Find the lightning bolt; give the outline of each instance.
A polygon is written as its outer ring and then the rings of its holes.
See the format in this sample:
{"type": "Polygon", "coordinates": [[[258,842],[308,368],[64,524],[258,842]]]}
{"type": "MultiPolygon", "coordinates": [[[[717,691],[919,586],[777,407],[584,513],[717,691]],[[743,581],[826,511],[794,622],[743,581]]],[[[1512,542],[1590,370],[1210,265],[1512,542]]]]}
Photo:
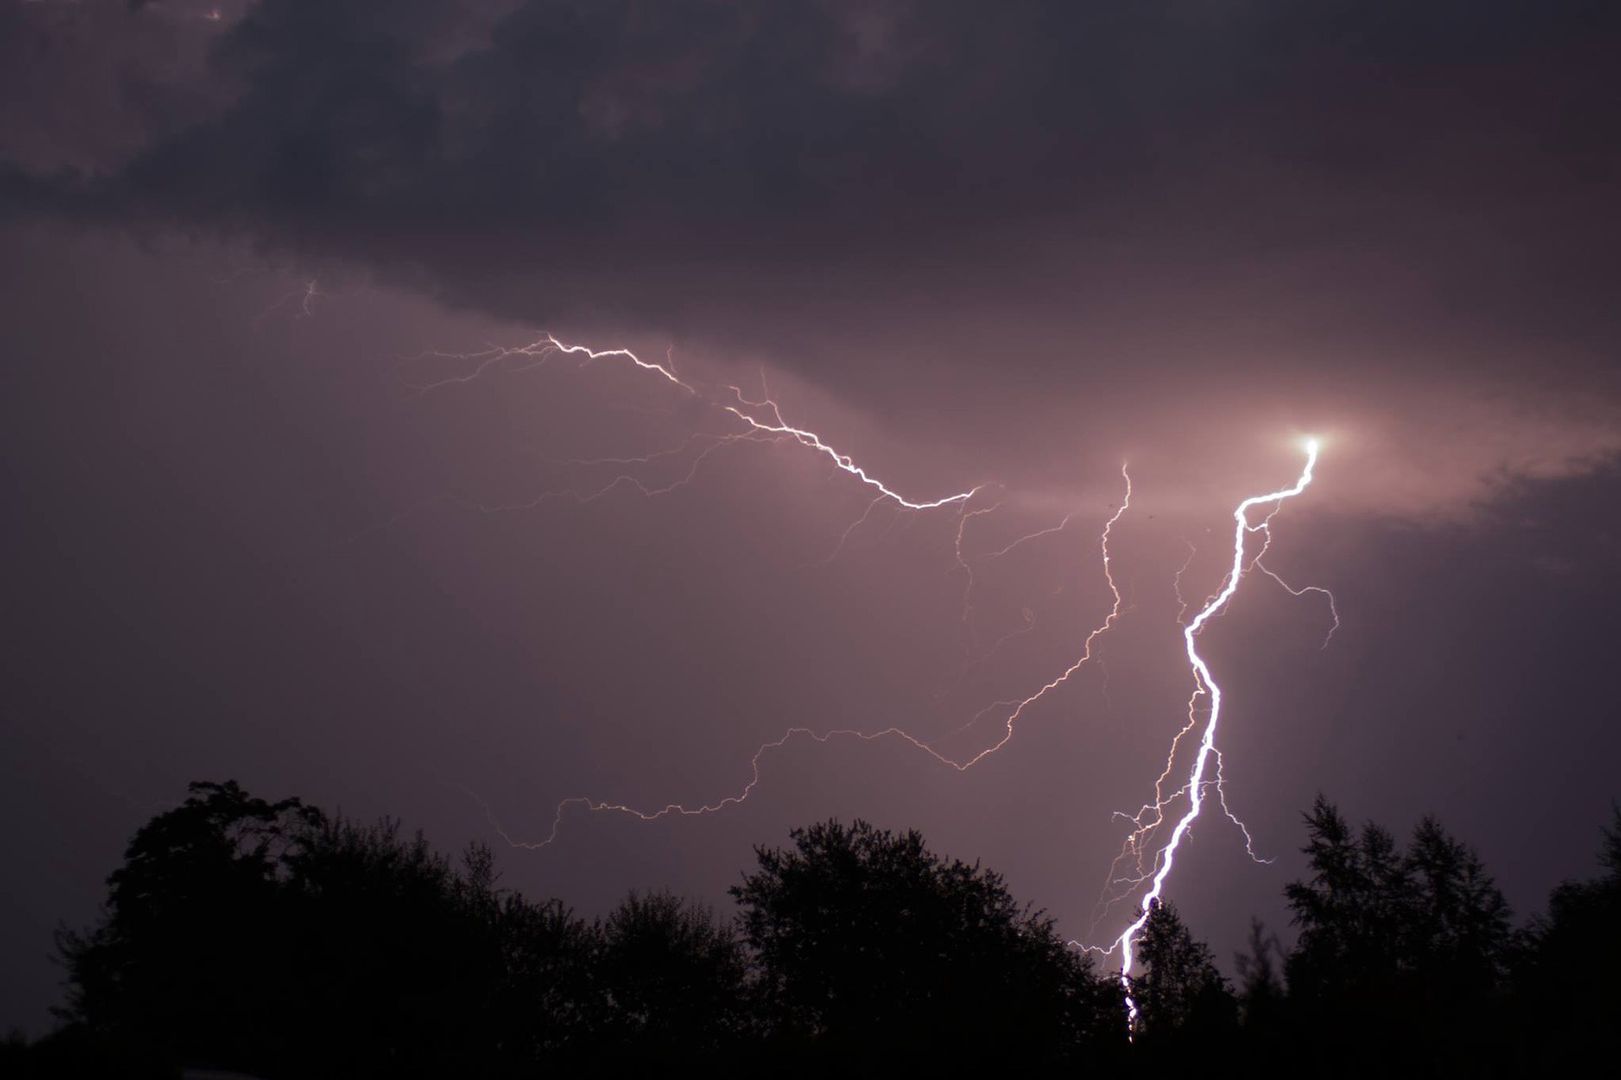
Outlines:
{"type": "Polygon", "coordinates": [[[1141,852],[1144,839],[1163,822],[1167,803],[1161,787],[1171,770],[1180,740],[1198,725],[1197,701],[1208,695],[1209,705],[1193,766],[1187,782],[1171,799],[1187,794],[1188,807],[1176,823],[1165,845],[1157,851],[1149,887],[1141,898],[1139,915],[1121,933],[1115,944],[1120,953],[1120,979],[1125,992],[1129,1027],[1134,1029],[1140,1012],[1132,991],[1131,972],[1134,962],[1134,946],[1173,870],[1178,847],[1201,810],[1207,784],[1205,777],[1211,758],[1215,757],[1218,792],[1222,758],[1215,747],[1222,697],[1221,689],[1197,647],[1197,638],[1204,625],[1223,611],[1236,591],[1246,571],[1246,537],[1253,532],[1262,532],[1270,542],[1270,522],[1284,501],[1302,493],[1311,482],[1319,451],[1317,439],[1305,443],[1306,463],[1293,486],[1243,500],[1234,511],[1235,528],[1232,565],[1220,589],[1182,629],[1187,658],[1194,675],[1195,689],[1189,703],[1189,721],[1174,739],[1165,772],[1156,783],[1155,819],[1146,825],[1140,823],[1127,845],[1141,852]],[[1260,524],[1251,525],[1247,516],[1252,509],[1269,504],[1274,508],[1260,524]]]}
{"type": "Polygon", "coordinates": [[[1273,580],[1292,596],[1298,598],[1310,593],[1323,595],[1327,601],[1332,623],[1323,640],[1322,647],[1326,649],[1333,636],[1340,628],[1341,622],[1335,599],[1331,591],[1320,586],[1310,585],[1297,588],[1291,585],[1280,576],[1261,563],[1258,556],[1252,567],[1258,569],[1273,580]]]}
{"type": "MultiPolygon", "coordinates": [[[[1246,851],[1256,859],[1252,834],[1227,806],[1221,755],[1215,744],[1223,692],[1196,646],[1205,624],[1223,614],[1246,573],[1258,569],[1296,598],[1312,592],[1325,595],[1333,621],[1329,638],[1340,625],[1333,594],[1318,586],[1295,588],[1260,561],[1271,543],[1270,525],[1285,501],[1302,493],[1312,481],[1320,445],[1309,439],[1302,471],[1293,486],[1243,500],[1236,508],[1232,565],[1219,588],[1190,621],[1182,621],[1191,604],[1183,599],[1180,582],[1196,555],[1193,545],[1174,579],[1186,655],[1194,680],[1185,723],[1172,739],[1165,766],[1154,783],[1154,798],[1135,814],[1119,813],[1132,827],[1110,870],[1093,926],[1119,901],[1145,884],[1137,915],[1109,948],[1070,943],[1104,957],[1118,951],[1130,1031],[1140,1015],[1131,984],[1135,945],[1174,868],[1177,852],[1213,786],[1221,809],[1243,834],[1246,851]],[[1203,724],[1192,767],[1184,783],[1168,791],[1184,740],[1199,728],[1203,724]],[[1187,805],[1163,845],[1152,849],[1151,842],[1170,819],[1172,806],[1185,797],[1187,805]],[[1253,555],[1248,552],[1247,537],[1260,532],[1264,539],[1253,555]],[[1269,505],[1267,515],[1252,525],[1250,512],[1269,505]],[[1122,875],[1120,867],[1129,860],[1135,871],[1122,875]]],[[[994,512],[1001,504],[968,509],[985,484],[930,499],[904,495],[811,429],[790,423],[762,380],[761,398],[749,398],[737,385],[725,384],[726,395],[711,393],[676,373],[673,364],[647,361],[628,348],[598,349],[565,343],[549,334],[525,345],[464,354],[436,354],[471,362],[473,370],[416,387],[421,393],[473,381],[492,371],[523,371],[563,356],[583,366],[608,361],[626,363],[702,400],[738,428],[724,433],[695,432],[678,446],[642,455],[571,460],[569,465],[634,467],[681,456],[702,445],[683,475],[669,483],[653,486],[633,472],[622,472],[590,491],[549,491],[528,502],[480,509],[490,512],[532,506],[548,498],[567,497],[587,503],[625,485],[649,496],[665,494],[691,482],[706,459],[721,448],[743,441],[792,443],[817,454],[872,493],[861,515],[844,529],[826,562],[836,557],[852,534],[886,503],[894,509],[890,527],[901,514],[956,508],[955,561],[964,578],[961,622],[971,637],[976,562],[1002,558],[1026,543],[1064,531],[1075,516],[1017,538],[997,550],[972,558],[964,550],[969,520],[994,512]]],[[[738,791],[710,802],[645,807],[578,794],[561,799],[554,808],[550,828],[541,839],[527,840],[511,835],[479,798],[493,829],[514,848],[541,849],[556,843],[569,810],[626,815],[643,822],[716,813],[747,801],[761,782],[764,758],[798,740],[824,744],[837,738],[861,741],[900,740],[957,772],[966,771],[1008,745],[1027,712],[1066,684],[1094,658],[1096,642],[1121,618],[1123,598],[1113,572],[1110,544],[1113,530],[1131,505],[1132,483],[1128,467],[1121,465],[1124,497],[1103,524],[1097,545],[1112,603],[1106,616],[1086,635],[1075,661],[1024,698],[992,702],[958,728],[931,742],[893,725],[878,730],[790,728],[756,747],[749,759],[749,778],[738,791]],[[969,756],[954,756],[939,749],[941,741],[968,730],[998,711],[1002,714],[1000,737],[969,756]]],[[[1012,637],[1031,631],[1035,616],[1026,609],[1023,627],[1001,637],[979,663],[1012,637]]]]}
{"type": "Polygon", "coordinates": [[[967,527],[971,519],[988,514],[999,508],[999,503],[974,511],[964,511],[960,516],[954,546],[954,552],[957,566],[964,574],[964,585],[960,623],[969,634],[971,650],[977,648],[977,634],[972,622],[973,609],[972,597],[976,581],[973,560],[965,554],[964,546],[967,527]]]}
{"type": "Polygon", "coordinates": [[[525,502],[480,509],[491,510],[527,509],[551,498],[570,497],[582,502],[592,501],[623,485],[630,485],[645,495],[660,495],[686,485],[694,478],[702,462],[721,447],[744,441],[791,441],[822,455],[841,471],[877,493],[865,514],[847,529],[838,547],[885,500],[906,511],[923,511],[965,505],[983,489],[983,484],[933,499],[910,499],[868,472],[849,455],[828,444],[816,431],[788,423],[778,402],[768,396],[758,400],[748,399],[737,385],[726,385],[729,397],[719,399],[680,377],[671,364],[645,360],[629,348],[596,349],[580,344],[567,344],[550,333],[518,347],[493,346],[476,353],[433,353],[434,357],[473,362],[470,372],[412,386],[420,394],[476,381],[493,370],[525,371],[544,366],[555,357],[570,357],[581,367],[605,361],[624,361],[638,370],[651,373],[688,394],[705,400],[710,406],[743,425],[743,430],[717,435],[694,434],[678,448],[639,457],[597,459],[576,464],[618,463],[643,464],[680,454],[698,442],[711,443],[695,459],[688,473],[670,485],[653,487],[629,473],[621,473],[589,493],[566,490],[544,492],[525,502]]]}
{"type": "Polygon", "coordinates": [[[774,422],[760,420],[733,404],[724,404],[722,408],[748,425],[752,431],[791,439],[825,456],[838,468],[878,492],[879,497],[890,500],[902,508],[915,511],[936,509],[955,504],[964,504],[981,490],[984,485],[977,485],[965,491],[926,501],[909,500],[870,474],[850,457],[827,445],[815,432],[788,424],[783,418],[780,408],[774,400],[750,401],[737,386],[728,386],[739,404],[751,408],[769,409],[774,422]]]}
{"type": "Polygon", "coordinates": [[[1027,697],[1016,702],[998,702],[983,710],[970,721],[970,727],[997,707],[1012,704],[1013,708],[1004,721],[1004,733],[1001,739],[969,760],[962,768],[967,768],[1000,749],[1012,738],[1016,724],[1026,710],[1070,680],[1093,657],[1093,647],[1098,638],[1115,624],[1121,613],[1122,597],[1117,583],[1113,576],[1109,543],[1112,529],[1129,508],[1132,492],[1132,484],[1126,464],[1122,464],[1121,473],[1125,488],[1122,502],[1105,524],[1099,542],[1103,571],[1112,599],[1111,609],[1103,621],[1088,634],[1079,657],[1066,669],[1027,697]]]}

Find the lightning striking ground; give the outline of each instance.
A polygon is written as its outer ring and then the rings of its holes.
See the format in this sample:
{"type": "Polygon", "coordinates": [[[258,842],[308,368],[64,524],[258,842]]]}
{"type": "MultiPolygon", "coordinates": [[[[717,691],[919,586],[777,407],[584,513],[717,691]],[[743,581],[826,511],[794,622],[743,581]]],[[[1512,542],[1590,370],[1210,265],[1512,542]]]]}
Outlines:
{"type": "MultiPolygon", "coordinates": [[[[1320,446],[1314,438],[1305,443],[1306,463],[1294,486],[1243,500],[1234,511],[1235,528],[1233,561],[1222,587],[1184,627],[1183,634],[1187,658],[1195,678],[1195,690],[1190,700],[1189,721],[1173,741],[1170,757],[1161,784],[1170,771],[1181,739],[1197,725],[1197,699],[1208,696],[1209,704],[1198,748],[1187,783],[1176,795],[1185,793],[1189,804],[1175,825],[1166,843],[1156,853],[1150,884],[1140,901],[1139,914],[1115,941],[1120,953],[1120,977],[1126,996],[1128,1024],[1134,1028],[1140,1012],[1130,984],[1136,940],[1161,897],[1172,870],[1179,845],[1202,808],[1206,785],[1205,774],[1212,755],[1216,758],[1218,779],[1221,766],[1215,740],[1220,718],[1221,689],[1197,648],[1197,638],[1204,625],[1224,609],[1238,588],[1246,569],[1246,538],[1250,532],[1262,532],[1269,538],[1270,519],[1284,501],[1302,493],[1311,482],[1320,446]],[[1273,511],[1258,525],[1250,525],[1247,514],[1252,508],[1273,503],[1273,511]]],[[[1163,822],[1166,803],[1156,784],[1156,821],[1146,828],[1149,832],[1163,822]]],[[[1145,830],[1141,826],[1128,843],[1140,850],[1145,830]]]]}

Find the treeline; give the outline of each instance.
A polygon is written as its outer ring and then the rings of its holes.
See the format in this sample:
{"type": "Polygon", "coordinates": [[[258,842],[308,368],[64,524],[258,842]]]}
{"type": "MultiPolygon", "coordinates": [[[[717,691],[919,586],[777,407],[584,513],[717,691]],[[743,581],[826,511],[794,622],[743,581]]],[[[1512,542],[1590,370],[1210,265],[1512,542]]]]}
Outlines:
{"type": "Polygon", "coordinates": [[[667,894],[632,895],[604,919],[583,921],[557,901],[533,901],[500,886],[489,849],[474,845],[456,865],[390,822],[362,826],[292,800],[264,802],[232,783],[205,784],[139,830],[111,878],[105,915],[96,927],[58,936],[68,992],[58,1031],[31,1044],[13,1038],[0,1056],[11,1075],[167,1076],[211,1070],[263,1077],[531,1077],[684,1066],[798,1073],[832,1068],[1033,1071],[1124,1069],[1152,1075],[1221,1062],[1255,1074],[1520,1076],[1582,1066],[1617,1049],[1616,961],[1621,959],[1621,822],[1604,836],[1602,877],[1556,888],[1546,915],[1515,929],[1502,896],[1474,853],[1428,820],[1402,845],[1376,824],[1354,829],[1323,799],[1305,817],[1311,874],[1286,890],[1298,934],[1289,950],[1258,924],[1230,982],[1168,904],[1154,909],[1138,948],[1143,967],[1128,989],[1139,1013],[1128,1039],[1126,987],[1058,935],[1051,920],[1012,898],[997,873],[932,854],[918,835],[829,822],[792,832],[790,847],[756,849],[756,865],[731,892],[737,911],[727,918],[667,894]]]}

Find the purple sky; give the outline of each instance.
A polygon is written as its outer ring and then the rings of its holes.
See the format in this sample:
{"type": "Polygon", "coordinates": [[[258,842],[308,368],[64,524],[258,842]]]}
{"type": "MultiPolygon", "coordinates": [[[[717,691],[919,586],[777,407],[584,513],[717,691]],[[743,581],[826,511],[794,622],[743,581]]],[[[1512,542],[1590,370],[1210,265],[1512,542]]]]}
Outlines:
{"type": "Polygon", "coordinates": [[[1220,586],[1235,502],[1295,479],[1303,434],[1325,439],[1316,483],[1277,517],[1268,565],[1294,584],[1333,588],[1344,625],[1325,649],[1326,606],[1254,574],[1200,642],[1226,694],[1221,738],[1230,801],[1272,864],[1256,866],[1219,816],[1201,817],[1166,893],[1226,958],[1256,913],[1285,930],[1280,888],[1301,870],[1299,814],[1317,793],[1402,831],[1428,811],[1480,850],[1522,916],[1561,878],[1588,873],[1621,750],[1611,681],[1621,587],[1621,425],[1617,15],[1608,4],[749,4],[268,0],[209,3],[0,0],[0,239],[5,586],[0,591],[0,861],[0,1023],[38,1032],[58,994],[50,931],[90,921],[130,832],[204,778],[424,827],[443,850],[496,837],[479,800],[520,840],[545,837],[559,799],[575,794],[645,806],[713,802],[744,787],[755,748],[791,727],[906,730],[966,756],[998,738],[999,712],[959,732],[989,702],[1025,697],[1071,664],[1111,603],[1096,547],[1128,462],[1135,496],[1111,536],[1123,614],[1076,677],[1026,712],[1006,747],[961,775],[902,742],[795,742],[767,756],[750,800],[713,816],[641,822],[572,810],[547,849],[500,851],[506,883],[599,912],[632,887],[668,886],[720,904],[757,845],[829,815],[921,828],[936,850],[986,861],[1078,938],[1110,940],[1127,908],[1093,926],[1094,903],[1124,829],[1111,815],[1147,799],[1190,692],[1173,581],[1195,601],[1220,586]],[[730,383],[759,395],[918,502],[985,485],[969,507],[863,517],[872,492],[804,445],[771,441],[720,446],[681,488],[649,499],[624,485],[587,504],[541,492],[598,490],[619,466],[567,463],[693,445],[638,472],[651,487],[676,479],[736,420],[706,401],[730,383]],[[624,363],[495,363],[469,382],[481,351],[546,333],[671,364],[699,396],[624,363]]]}

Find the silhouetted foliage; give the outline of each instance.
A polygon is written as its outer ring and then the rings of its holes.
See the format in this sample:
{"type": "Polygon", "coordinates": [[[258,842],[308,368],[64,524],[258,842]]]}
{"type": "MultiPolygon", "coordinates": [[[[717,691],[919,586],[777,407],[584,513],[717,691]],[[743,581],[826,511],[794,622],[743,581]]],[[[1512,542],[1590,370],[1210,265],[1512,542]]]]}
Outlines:
{"type": "Polygon", "coordinates": [[[1085,959],[1056,935],[1051,920],[1013,900],[997,873],[931,854],[916,831],[896,835],[859,820],[847,827],[834,820],[791,832],[793,850],[757,849],[759,868],[731,891],[743,910],[743,932],[754,954],[767,1020],[779,1042],[801,1042],[831,1059],[919,1063],[1056,1063],[1076,1058],[1119,1036],[1120,1003],[1112,982],[1098,979],[1085,959]]]}
{"type": "Polygon", "coordinates": [[[492,852],[475,844],[455,866],[390,820],[362,826],[289,799],[270,804],[232,784],[195,783],[184,803],[142,826],[110,879],[105,915],[93,929],[58,935],[69,982],[62,1028],[41,1040],[0,1042],[0,1066],[9,1076],[176,1076],[183,1066],[277,1077],[521,1077],[675,1067],[801,1073],[835,1068],[1005,1072],[1110,1065],[1142,1075],[1180,1075],[1215,1060],[1240,1062],[1247,1075],[1532,1075],[1572,1071],[1617,1050],[1621,998],[1612,975],[1621,961],[1621,808],[1603,838],[1600,877],[1555,888],[1546,915],[1514,934],[1503,898],[1474,852],[1426,818],[1403,847],[1375,823],[1354,831],[1322,797],[1305,816],[1310,874],[1285,890],[1300,934],[1288,951],[1256,921],[1237,965],[1237,994],[1170,904],[1156,903],[1139,938],[1132,992],[1140,1017],[1128,1047],[1122,986],[1058,936],[1050,919],[1013,899],[996,873],[930,853],[919,835],[831,821],[792,831],[789,849],[756,848],[757,865],[732,892],[741,916],[733,921],[666,893],[632,894],[604,918],[588,924],[557,900],[533,901],[499,887],[492,852]]]}
{"type": "Polygon", "coordinates": [[[585,967],[591,935],[554,907],[533,908],[516,897],[496,897],[490,853],[474,847],[461,873],[432,851],[421,834],[404,840],[393,821],[362,827],[289,800],[270,805],[228,784],[193,784],[187,802],[139,829],[110,885],[107,918],[89,934],[64,933],[59,940],[71,987],[64,1017],[91,1041],[154,1066],[222,1067],[270,1076],[397,1076],[500,1072],[507,1047],[557,1046],[587,1028],[562,1008],[527,1014],[545,1023],[498,1027],[518,1014],[498,999],[521,984],[510,969],[513,957],[544,958],[552,968],[585,967]]]}
{"type": "Polygon", "coordinates": [[[720,1055],[752,1034],[746,986],[747,964],[733,925],[716,921],[709,910],[666,893],[632,894],[599,925],[600,945],[597,973],[607,993],[605,1030],[618,1054],[652,1060],[693,1060],[720,1055]]]}
{"type": "Polygon", "coordinates": [[[105,1043],[149,1061],[232,1061],[262,1067],[272,1064],[285,1037],[279,1025],[296,1001],[291,989],[300,941],[285,906],[288,862],[326,822],[320,813],[292,799],[272,804],[249,796],[235,784],[194,784],[184,805],[154,818],[138,831],[126,852],[124,865],[110,876],[107,919],[90,934],[62,933],[58,944],[71,976],[65,1016],[105,1043]]]}
{"type": "Polygon", "coordinates": [[[509,1073],[527,1074],[526,1066],[537,1062],[564,1061],[590,1053],[603,1026],[600,1005],[602,992],[594,968],[598,937],[592,927],[579,919],[560,901],[530,902],[515,894],[488,898],[487,916],[493,924],[498,951],[497,973],[487,991],[493,1051],[509,1073]]]}
{"type": "Polygon", "coordinates": [[[1621,809],[1619,805],[1602,836],[1598,859],[1605,872],[1594,880],[1562,883],[1551,892],[1547,914],[1529,927],[1517,994],[1527,1030],[1527,1043],[1534,1048],[1526,1067],[1540,1071],[1571,1071],[1595,1059],[1615,1061],[1621,1052],[1621,991],[1615,975],[1621,968],[1621,809]]]}
{"type": "Polygon", "coordinates": [[[1402,852],[1389,832],[1371,822],[1355,835],[1335,808],[1320,796],[1306,818],[1312,878],[1285,888],[1301,935],[1287,962],[1289,989],[1300,1022],[1309,1028],[1342,1027],[1364,1033],[1340,1060],[1343,1066],[1395,1057],[1415,1067],[1460,1068],[1468,1056],[1485,1056],[1477,1026],[1500,1013],[1512,941],[1507,904],[1474,852],[1447,834],[1435,820],[1426,817],[1402,852]]]}
{"type": "Polygon", "coordinates": [[[1247,951],[1235,955],[1235,968],[1238,979],[1239,1018],[1251,1051],[1252,1059],[1271,1060],[1280,1054],[1286,1015],[1287,997],[1280,970],[1283,948],[1277,936],[1269,932],[1260,919],[1252,917],[1247,951]]]}
{"type": "Polygon", "coordinates": [[[1197,1053],[1206,1054],[1231,1040],[1237,1029],[1237,1005],[1228,982],[1218,971],[1210,947],[1194,939],[1171,904],[1156,900],[1143,927],[1136,952],[1144,970],[1132,980],[1132,993],[1138,1008],[1138,1037],[1141,1044],[1164,1057],[1180,1057],[1185,1048],[1197,1048],[1197,1053]]]}

